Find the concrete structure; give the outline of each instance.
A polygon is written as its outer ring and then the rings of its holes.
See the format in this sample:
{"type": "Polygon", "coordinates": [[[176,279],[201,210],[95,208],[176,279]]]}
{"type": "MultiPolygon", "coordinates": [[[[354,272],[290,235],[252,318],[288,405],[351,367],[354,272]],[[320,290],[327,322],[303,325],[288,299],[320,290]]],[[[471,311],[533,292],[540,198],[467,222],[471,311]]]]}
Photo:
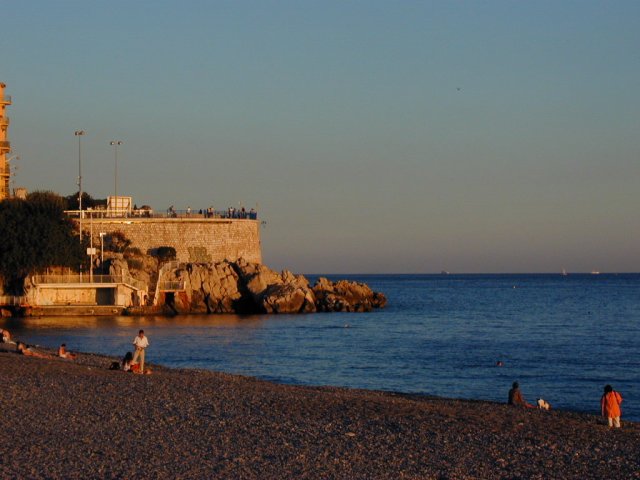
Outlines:
{"type": "Polygon", "coordinates": [[[142,218],[138,217],[124,218],[91,218],[91,211],[85,211],[82,227],[84,232],[93,235],[93,245],[100,247],[100,232],[106,233],[105,241],[109,242],[109,235],[117,231],[121,232],[132,242],[131,247],[138,247],[144,254],[163,246],[175,247],[178,261],[202,263],[207,262],[219,262],[225,260],[235,261],[241,258],[253,263],[262,263],[260,233],[260,221],[251,219],[213,218],[142,218]]]}
{"type": "Polygon", "coordinates": [[[143,304],[147,295],[146,285],[128,276],[67,274],[69,275],[35,275],[30,278],[33,286],[28,293],[27,304],[35,306],[118,306],[122,307],[137,306],[143,304]]]}
{"type": "Polygon", "coordinates": [[[10,170],[10,166],[6,155],[11,151],[10,143],[8,139],[8,133],[9,119],[6,114],[5,110],[7,105],[12,105],[11,97],[4,95],[5,84],[0,82],[0,201],[10,197],[10,179],[11,175],[10,170]]]}

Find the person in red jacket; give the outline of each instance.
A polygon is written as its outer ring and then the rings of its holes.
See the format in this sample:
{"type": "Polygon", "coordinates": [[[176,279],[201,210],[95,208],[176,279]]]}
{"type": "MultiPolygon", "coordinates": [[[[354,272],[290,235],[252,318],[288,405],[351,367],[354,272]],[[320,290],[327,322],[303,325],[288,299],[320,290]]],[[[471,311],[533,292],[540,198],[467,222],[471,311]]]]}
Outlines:
{"type": "Polygon", "coordinates": [[[614,391],[611,385],[606,385],[604,388],[604,393],[601,398],[601,410],[602,416],[607,418],[609,427],[621,428],[620,420],[621,412],[620,405],[623,400],[621,394],[618,392],[614,391]]]}

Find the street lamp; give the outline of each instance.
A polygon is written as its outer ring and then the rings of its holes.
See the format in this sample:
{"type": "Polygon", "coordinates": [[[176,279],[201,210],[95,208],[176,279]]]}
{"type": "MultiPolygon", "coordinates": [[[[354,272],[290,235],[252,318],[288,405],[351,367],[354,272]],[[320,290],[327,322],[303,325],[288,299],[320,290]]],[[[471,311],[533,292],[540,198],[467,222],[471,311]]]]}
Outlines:
{"type": "Polygon", "coordinates": [[[122,145],[123,142],[118,140],[112,140],[114,141],[110,141],[110,145],[114,146],[115,167],[114,182],[114,199],[116,206],[116,208],[119,207],[118,201],[117,188],[117,180],[118,174],[117,176],[118,154],[118,146],[122,145]]]}
{"type": "Polygon", "coordinates": [[[106,234],[106,232],[100,232],[99,234],[101,242],[101,262],[100,266],[102,270],[103,274],[104,272],[104,237],[106,234]]]}
{"type": "Polygon", "coordinates": [[[78,177],[79,197],[79,208],[80,212],[79,229],[79,235],[80,243],[82,243],[82,181],[81,144],[81,137],[86,134],[84,130],[75,130],[75,136],[78,137],[78,157],[79,173],[78,177]]]}
{"type": "Polygon", "coordinates": [[[93,212],[90,206],[88,210],[90,221],[90,246],[88,250],[88,253],[90,257],[90,283],[93,283],[93,257],[95,254],[95,250],[96,250],[93,246],[93,212]]]}

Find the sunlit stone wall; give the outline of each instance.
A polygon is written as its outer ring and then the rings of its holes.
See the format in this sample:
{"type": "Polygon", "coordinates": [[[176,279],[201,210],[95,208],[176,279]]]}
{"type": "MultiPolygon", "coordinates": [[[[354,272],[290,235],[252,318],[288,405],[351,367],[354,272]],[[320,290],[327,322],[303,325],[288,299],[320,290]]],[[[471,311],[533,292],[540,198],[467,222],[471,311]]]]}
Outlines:
{"type": "Polygon", "coordinates": [[[109,234],[118,230],[133,242],[131,246],[137,247],[145,253],[162,246],[170,246],[176,248],[177,260],[185,262],[217,262],[227,259],[233,261],[242,258],[250,262],[262,263],[260,235],[260,221],[244,219],[209,219],[169,218],[157,219],[151,218],[93,219],[84,218],[82,226],[85,233],[93,232],[94,247],[100,248],[100,231],[109,234]]]}

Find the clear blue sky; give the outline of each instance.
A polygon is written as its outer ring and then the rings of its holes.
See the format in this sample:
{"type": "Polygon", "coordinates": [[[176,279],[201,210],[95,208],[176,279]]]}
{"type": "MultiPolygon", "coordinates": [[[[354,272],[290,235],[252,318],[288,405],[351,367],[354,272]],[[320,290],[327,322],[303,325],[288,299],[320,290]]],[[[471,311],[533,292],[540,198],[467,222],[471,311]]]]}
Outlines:
{"type": "Polygon", "coordinates": [[[265,264],[301,272],[491,272],[640,271],[640,1],[435,2],[319,1],[2,1],[0,77],[12,97],[10,139],[21,158],[15,184],[67,194],[76,191],[77,157],[76,128],[88,131],[83,141],[84,188],[98,198],[113,194],[114,182],[112,138],[124,141],[119,157],[119,194],[131,194],[138,205],[149,204],[156,209],[237,205],[256,206],[267,223],[262,233],[265,264]]]}

